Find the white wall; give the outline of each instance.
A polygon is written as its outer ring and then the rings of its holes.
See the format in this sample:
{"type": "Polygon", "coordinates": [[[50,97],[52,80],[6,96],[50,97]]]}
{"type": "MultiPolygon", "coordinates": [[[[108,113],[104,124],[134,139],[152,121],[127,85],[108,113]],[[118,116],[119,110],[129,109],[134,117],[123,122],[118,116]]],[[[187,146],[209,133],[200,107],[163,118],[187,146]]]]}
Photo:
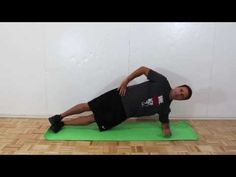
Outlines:
{"type": "MultiPolygon", "coordinates": [[[[234,100],[236,96],[236,85],[234,80],[236,73],[235,67],[236,45],[236,23],[0,23],[0,116],[31,116],[44,117],[62,112],[80,102],[86,102],[113,88],[118,87],[122,80],[134,70],[143,65],[158,71],[168,77],[172,87],[185,83],[193,87],[193,96],[191,100],[185,101],[174,101],[171,106],[172,110],[171,117],[188,118],[231,118],[236,117],[236,112],[234,100]]],[[[130,85],[139,83],[146,80],[143,76],[131,82],[130,85]]]]}

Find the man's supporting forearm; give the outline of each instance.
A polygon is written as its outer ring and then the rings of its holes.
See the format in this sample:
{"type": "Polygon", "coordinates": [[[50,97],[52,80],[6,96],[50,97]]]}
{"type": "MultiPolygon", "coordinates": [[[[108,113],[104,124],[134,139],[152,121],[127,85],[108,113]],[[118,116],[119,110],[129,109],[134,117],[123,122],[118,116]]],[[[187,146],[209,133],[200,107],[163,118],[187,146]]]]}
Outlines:
{"type": "Polygon", "coordinates": [[[165,129],[169,129],[169,123],[162,123],[162,128],[165,129]]]}

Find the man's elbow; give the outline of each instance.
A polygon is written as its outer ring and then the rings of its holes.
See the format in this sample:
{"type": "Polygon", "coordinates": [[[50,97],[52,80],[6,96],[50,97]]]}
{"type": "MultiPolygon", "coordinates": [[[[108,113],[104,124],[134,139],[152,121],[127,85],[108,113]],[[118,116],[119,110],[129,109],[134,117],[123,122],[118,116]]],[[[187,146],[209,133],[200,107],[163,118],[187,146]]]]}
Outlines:
{"type": "Polygon", "coordinates": [[[142,66],[139,68],[143,71],[143,75],[144,73],[146,77],[147,77],[150,70],[150,68],[143,66],[142,66]]]}

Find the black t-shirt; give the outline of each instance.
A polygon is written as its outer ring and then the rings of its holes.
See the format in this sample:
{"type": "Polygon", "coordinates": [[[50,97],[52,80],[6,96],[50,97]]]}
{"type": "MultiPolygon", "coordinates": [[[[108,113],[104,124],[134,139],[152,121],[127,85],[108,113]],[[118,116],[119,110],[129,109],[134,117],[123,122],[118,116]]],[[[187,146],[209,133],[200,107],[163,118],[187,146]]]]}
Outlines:
{"type": "Polygon", "coordinates": [[[122,101],[127,117],[135,117],[148,116],[153,115],[157,113],[159,114],[159,120],[163,123],[169,123],[170,103],[171,105],[172,100],[169,99],[169,95],[171,88],[171,87],[166,77],[152,70],[150,70],[148,74],[147,78],[149,81],[144,82],[140,84],[134,85],[127,87],[126,93],[125,96],[122,96],[122,101]]]}

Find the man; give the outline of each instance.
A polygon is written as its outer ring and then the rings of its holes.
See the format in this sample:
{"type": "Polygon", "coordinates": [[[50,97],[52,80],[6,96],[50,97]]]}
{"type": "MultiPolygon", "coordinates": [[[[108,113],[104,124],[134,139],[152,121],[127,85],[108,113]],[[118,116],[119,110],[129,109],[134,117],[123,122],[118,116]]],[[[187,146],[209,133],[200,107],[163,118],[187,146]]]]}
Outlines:
{"type": "Polygon", "coordinates": [[[161,122],[163,135],[169,137],[167,136],[171,136],[171,131],[169,125],[169,121],[170,105],[173,100],[186,100],[190,98],[192,94],[191,88],[187,85],[183,85],[172,89],[166,77],[156,72],[149,68],[142,66],[130,74],[127,78],[123,80],[119,88],[114,89],[86,103],[76,105],[62,114],[53,116],[48,119],[51,124],[50,129],[56,133],[65,125],[84,125],[96,122],[100,131],[104,131],[112,128],[129,118],[134,117],[149,116],[158,113],[160,122],[161,122]],[[135,78],[140,76],[143,75],[147,76],[148,81],[141,83],[136,85],[128,86],[129,82],[135,78]],[[86,111],[92,111],[93,114],[68,120],[64,119],[65,117],[76,114],[79,114],[86,111]]]}

